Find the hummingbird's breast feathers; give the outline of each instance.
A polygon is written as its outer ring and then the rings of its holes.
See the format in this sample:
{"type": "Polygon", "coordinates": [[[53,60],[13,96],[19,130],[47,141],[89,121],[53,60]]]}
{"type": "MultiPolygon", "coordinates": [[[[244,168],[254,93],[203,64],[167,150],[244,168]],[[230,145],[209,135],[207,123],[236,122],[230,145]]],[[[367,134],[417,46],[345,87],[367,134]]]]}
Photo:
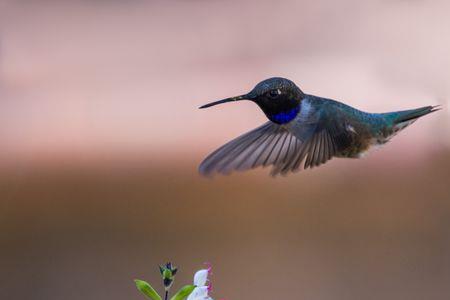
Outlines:
{"type": "Polygon", "coordinates": [[[308,97],[304,97],[306,98],[303,98],[299,105],[300,108],[299,113],[296,119],[296,122],[304,123],[309,122],[315,122],[317,121],[319,117],[318,110],[319,107],[312,102],[308,97]]]}
{"type": "Polygon", "coordinates": [[[372,135],[369,122],[363,121],[370,118],[368,114],[336,101],[310,95],[306,95],[301,104],[300,114],[290,123],[285,125],[287,129],[300,139],[305,140],[313,139],[314,136],[321,132],[332,139],[331,144],[335,153],[335,156],[354,157],[358,156],[358,153],[366,151],[370,147],[372,135]]]}

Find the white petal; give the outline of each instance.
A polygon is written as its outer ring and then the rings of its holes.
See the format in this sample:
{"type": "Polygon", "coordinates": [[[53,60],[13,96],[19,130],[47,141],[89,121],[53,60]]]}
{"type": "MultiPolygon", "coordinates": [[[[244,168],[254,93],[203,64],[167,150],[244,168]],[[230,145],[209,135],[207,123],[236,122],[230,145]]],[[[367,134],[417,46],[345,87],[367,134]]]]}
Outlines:
{"type": "Polygon", "coordinates": [[[203,269],[198,271],[197,271],[194,276],[194,285],[198,286],[199,287],[205,286],[207,282],[208,273],[209,273],[208,269],[203,269]]]}
{"type": "Polygon", "coordinates": [[[188,297],[187,300],[204,300],[209,298],[208,295],[208,287],[204,286],[202,287],[196,287],[188,297]]]}

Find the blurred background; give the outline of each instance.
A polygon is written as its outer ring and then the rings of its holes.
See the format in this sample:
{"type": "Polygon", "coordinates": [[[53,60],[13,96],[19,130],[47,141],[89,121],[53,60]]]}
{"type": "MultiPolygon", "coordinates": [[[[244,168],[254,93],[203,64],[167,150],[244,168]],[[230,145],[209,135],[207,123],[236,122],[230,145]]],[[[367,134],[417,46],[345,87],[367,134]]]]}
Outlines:
{"type": "Polygon", "coordinates": [[[61,1],[1,0],[0,7],[0,299],[143,299],[134,287],[133,278],[140,278],[157,285],[159,278],[157,265],[171,259],[180,269],[175,288],[192,280],[193,272],[209,261],[214,265],[214,299],[450,299],[450,43],[450,3],[444,0],[352,1],[180,1],[61,1]],[[231,104],[200,111],[198,105],[246,92],[262,79],[281,75],[294,81],[307,93],[334,98],[366,111],[379,112],[442,104],[444,109],[415,123],[384,147],[359,160],[335,159],[321,167],[286,177],[270,178],[266,169],[206,179],[197,174],[198,163],[216,147],[266,121],[261,111],[251,103],[231,104]]]}

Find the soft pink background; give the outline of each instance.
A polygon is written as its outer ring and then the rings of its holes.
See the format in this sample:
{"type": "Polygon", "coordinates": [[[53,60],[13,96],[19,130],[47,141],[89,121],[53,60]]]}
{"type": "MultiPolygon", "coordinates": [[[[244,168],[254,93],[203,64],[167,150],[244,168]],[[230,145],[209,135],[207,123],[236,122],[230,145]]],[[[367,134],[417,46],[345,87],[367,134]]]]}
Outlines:
{"type": "Polygon", "coordinates": [[[207,260],[215,264],[214,299],[356,299],[449,299],[450,295],[450,102],[450,1],[204,1],[99,1],[0,1],[0,299],[110,299],[142,299],[131,282],[136,277],[158,283],[157,264],[170,259],[181,268],[175,286],[190,282],[192,273],[207,260]],[[292,78],[306,93],[334,98],[364,110],[378,112],[441,104],[444,110],[419,120],[385,147],[360,160],[334,160],[321,167],[284,178],[269,178],[266,169],[208,180],[199,176],[196,169],[202,158],[214,148],[265,121],[263,114],[251,103],[242,102],[198,111],[200,104],[249,91],[260,80],[273,76],[292,78]]]}
{"type": "MultiPolygon", "coordinates": [[[[2,158],[9,160],[51,160],[57,157],[102,157],[106,154],[132,153],[141,156],[151,155],[160,159],[183,152],[186,159],[199,158],[214,147],[244,131],[255,127],[265,120],[263,114],[250,103],[232,104],[204,111],[196,110],[199,105],[213,100],[246,92],[262,79],[273,76],[285,76],[296,82],[305,92],[338,99],[367,111],[388,111],[434,104],[448,104],[450,80],[450,34],[449,3],[445,1],[317,1],[252,2],[191,1],[6,1],[0,8],[1,45],[0,58],[0,79],[2,158]]],[[[450,138],[448,110],[422,121],[391,145],[385,154],[396,149],[418,152],[440,145],[450,138]]]]}

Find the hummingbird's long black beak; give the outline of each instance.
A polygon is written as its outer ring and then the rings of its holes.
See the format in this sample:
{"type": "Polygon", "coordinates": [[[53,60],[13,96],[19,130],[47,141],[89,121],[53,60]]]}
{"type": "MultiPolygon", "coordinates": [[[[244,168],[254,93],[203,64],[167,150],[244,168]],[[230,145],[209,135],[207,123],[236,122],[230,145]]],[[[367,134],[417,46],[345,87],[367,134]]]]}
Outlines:
{"type": "Polygon", "coordinates": [[[237,96],[236,97],[232,97],[224,99],[209,103],[199,107],[201,109],[210,107],[216,105],[224,103],[238,101],[242,100],[251,99],[249,95],[247,94],[243,95],[237,96]]]}

